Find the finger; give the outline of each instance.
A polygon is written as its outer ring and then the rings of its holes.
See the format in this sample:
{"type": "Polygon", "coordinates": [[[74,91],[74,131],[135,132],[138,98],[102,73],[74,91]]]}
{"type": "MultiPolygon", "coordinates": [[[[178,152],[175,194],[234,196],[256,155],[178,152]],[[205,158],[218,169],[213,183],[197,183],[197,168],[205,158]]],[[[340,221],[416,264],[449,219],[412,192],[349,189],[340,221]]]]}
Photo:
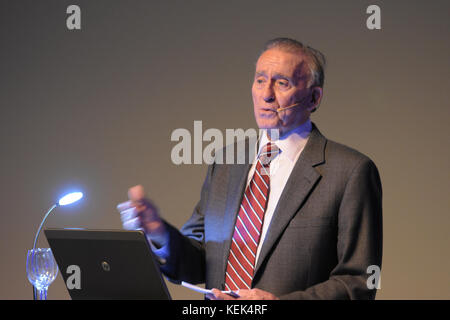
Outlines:
{"type": "Polygon", "coordinates": [[[236,292],[237,295],[239,295],[239,298],[236,299],[240,300],[251,300],[251,296],[252,290],[242,289],[238,289],[236,292]]]}
{"type": "Polygon", "coordinates": [[[142,203],[136,203],[136,204],[135,208],[137,213],[140,214],[147,213],[145,212],[149,210],[149,208],[146,204],[141,202],[142,203]]]}
{"type": "Polygon", "coordinates": [[[239,300],[239,298],[241,298],[240,294],[239,293],[239,289],[236,291],[231,291],[231,293],[227,293],[227,295],[231,295],[230,296],[239,300]]]}
{"type": "Polygon", "coordinates": [[[157,209],[153,202],[150,200],[146,198],[142,198],[138,203],[138,205],[144,206],[146,208],[150,209],[154,211],[157,211],[157,209]]]}
{"type": "Polygon", "coordinates": [[[211,300],[223,300],[223,298],[221,298],[222,293],[221,292],[221,291],[215,288],[214,288],[210,291],[212,291],[212,296],[211,300]]]}
{"type": "Polygon", "coordinates": [[[123,222],[123,228],[126,230],[136,230],[142,227],[141,223],[139,218],[136,218],[123,222]]]}
{"type": "Polygon", "coordinates": [[[218,300],[215,296],[214,294],[208,293],[206,295],[205,293],[205,298],[208,300],[218,300]]]}
{"type": "Polygon", "coordinates": [[[213,288],[212,291],[216,299],[214,300],[235,300],[235,298],[227,294],[226,294],[215,288],[213,288]]]}
{"type": "Polygon", "coordinates": [[[154,222],[159,223],[161,222],[161,220],[156,211],[152,209],[148,208],[146,208],[142,211],[138,211],[138,216],[143,224],[154,223],[154,222]]]}
{"type": "Polygon", "coordinates": [[[129,188],[128,192],[128,196],[130,200],[136,202],[140,201],[145,198],[145,194],[144,189],[141,185],[137,185],[130,188],[129,188]]]}
{"type": "Polygon", "coordinates": [[[121,203],[116,206],[118,207],[116,207],[119,212],[121,212],[130,208],[134,207],[134,203],[131,201],[127,201],[122,203],[121,203]]]}

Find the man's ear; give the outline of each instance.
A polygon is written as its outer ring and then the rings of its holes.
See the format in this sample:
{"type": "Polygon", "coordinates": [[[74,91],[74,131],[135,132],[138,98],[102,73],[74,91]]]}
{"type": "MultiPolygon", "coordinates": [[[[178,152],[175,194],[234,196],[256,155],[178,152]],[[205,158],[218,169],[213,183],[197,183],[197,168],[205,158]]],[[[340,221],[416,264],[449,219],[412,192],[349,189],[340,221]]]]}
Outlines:
{"type": "Polygon", "coordinates": [[[323,88],[316,86],[311,88],[310,98],[308,106],[308,110],[312,113],[316,111],[320,104],[323,94],[323,88]]]}

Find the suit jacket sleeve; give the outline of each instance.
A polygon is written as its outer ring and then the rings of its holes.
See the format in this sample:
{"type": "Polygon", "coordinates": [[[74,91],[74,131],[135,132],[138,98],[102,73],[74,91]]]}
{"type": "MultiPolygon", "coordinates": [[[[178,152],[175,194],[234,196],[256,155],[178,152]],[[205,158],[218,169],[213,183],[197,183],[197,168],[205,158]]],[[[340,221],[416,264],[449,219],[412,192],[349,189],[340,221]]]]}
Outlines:
{"type": "Polygon", "coordinates": [[[368,289],[367,282],[368,277],[367,268],[371,265],[378,265],[381,270],[382,254],[382,189],[378,171],[374,163],[369,158],[364,158],[354,168],[345,187],[338,213],[338,226],[337,247],[338,263],[332,271],[328,280],[308,288],[303,291],[298,291],[279,297],[283,299],[375,299],[376,289],[368,289]]]}
{"type": "Polygon", "coordinates": [[[202,188],[200,200],[196,206],[191,217],[179,231],[168,223],[164,222],[169,233],[168,242],[163,249],[164,253],[160,255],[165,259],[165,263],[161,265],[162,272],[167,276],[169,280],[176,283],[182,281],[189,282],[195,284],[205,282],[205,276],[206,272],[205,259],[204,234],[204,218],[203,209],[207,201],[214,167],[214,163],[208,167],[207,175],[202,188]]]}

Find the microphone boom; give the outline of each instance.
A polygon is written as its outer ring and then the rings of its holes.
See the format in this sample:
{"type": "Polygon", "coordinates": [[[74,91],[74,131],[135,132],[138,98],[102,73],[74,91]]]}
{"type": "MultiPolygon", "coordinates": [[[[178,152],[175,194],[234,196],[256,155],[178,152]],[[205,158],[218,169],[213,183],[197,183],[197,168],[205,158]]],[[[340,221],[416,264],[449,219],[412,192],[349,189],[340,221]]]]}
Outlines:
{"type": "Polygon", "coordinates": [[[289,106],[285,107],[278,108],[276,111],[278,112],[286,110],[297,106],[300,105],[300,102],[293,104],[289,106]]]}

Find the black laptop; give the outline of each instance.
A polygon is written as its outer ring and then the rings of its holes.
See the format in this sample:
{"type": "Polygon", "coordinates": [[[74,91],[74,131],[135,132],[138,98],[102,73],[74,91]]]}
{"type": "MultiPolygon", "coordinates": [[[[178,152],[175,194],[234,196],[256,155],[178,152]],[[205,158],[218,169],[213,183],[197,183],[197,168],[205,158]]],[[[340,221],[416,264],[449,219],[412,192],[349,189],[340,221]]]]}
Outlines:
{"type": "Polygon", "coordinates": [[[145,235],[142,231],[104,230],[74,229],[48,229],[44,231],[69,293],[72,299],[136,299],[167,300],[171,298],[160,271],[158,263],[152,251],[145,235]]]}

